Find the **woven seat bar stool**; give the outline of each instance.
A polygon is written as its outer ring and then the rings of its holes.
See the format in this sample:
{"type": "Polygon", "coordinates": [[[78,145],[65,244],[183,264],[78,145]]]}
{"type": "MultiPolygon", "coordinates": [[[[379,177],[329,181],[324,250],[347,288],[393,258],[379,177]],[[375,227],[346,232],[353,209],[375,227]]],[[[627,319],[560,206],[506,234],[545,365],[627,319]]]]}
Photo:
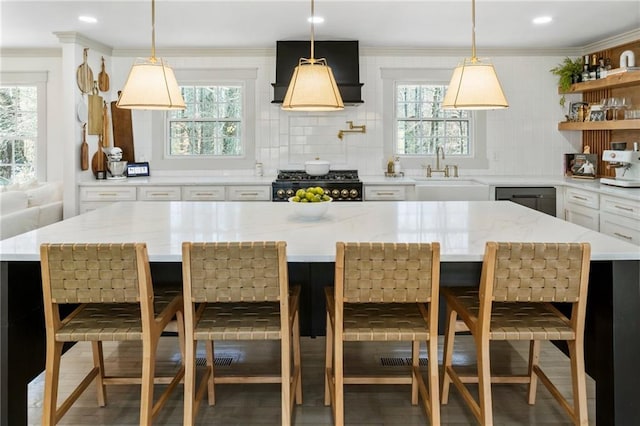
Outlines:
{"type": "MultiPolygon", "coordinates": [[[[232,383],[281,383],[281,425],[291,425],[294,403],[302,404],[302,397],[299,310],[300,286],[289,288],[286,254],[286,242],[263,242],[184,242],[182,246],[185,311],[186,365],[184,403],[184,425],[193,425],[201,401],[206,390],[209,405],[215,405],[215,384],[232,383]],[[219,375],[214,368],[214,341],[262,341],[280,340],[280,372],[276,375],[219,375]],[[196,378],[196,347],[198,341],[205,341],[207,367],[198,386],[196,378]]],[[[261,350],[258,343],[255,350],[261,350]]]]}
{"type": "Polygon", "coordinates": [[[142,243],[124,243],[120,244],[42,244],[40,250],[47,347],[42,425],[56,425],[77,399],[95,379],[97,386],[98,406],[105,406],[107,402],[106,385],[141,384],[140,414],[140,425],[150,425],[184,375],[184,366],[180,367],[173,377],[155,377],[156,351],[160,336],[169,323],[177,318],[179,338],[183,340],[183,304],[180,289],[153,289],[146,245],[142,243]],[[91,341],[94,366],[66,400],[58,407],[58,392],[61,356],[64,342],[91,341]],[[119,377],[106,375],[103,355],[103,341],[129,341],[138,340],[142,342],[142,371],[139,377],[119,377]],[[169,384],[154,405],[154,383],[169,384]],[[66,304],[78,304],[69,315],[61,318],[60,307],[66,304]]]}
{"type": "Polygon", "coordinates": [[[423,400],[425,411],[434,426],[440,424],[437,341],[438,300],[440,272],[440,243],[338,242],[336,247],[335,288],[325,288],[327,312],[325,405],[332,404],[335,425],[343,425],[345,416],[344,385],[373,384],[402,384],[411,385],[411,403],[417,406],[419,397],[423,400]],[[402,341],[411,342],[412,365],[407,375],[345,375],[344,356],[344,342],[393,342],[402,341]],[[427,372],[427,387],[419,367],[420,343],[426,342],[428,359],[427,372]]]}
{"type": "Polygon", "coordinates": [[[590,245],[586,243],[547,243],[487,242],[485,251],[479,288],[449,287],[441,289],[447,305],[447,318],[443,361],[442,404],[448,403],[449,384],[453,383],[480,424],[493,425],[491,383],[517,383],[528,384],[528,403],[534,405],[538,379],[543,383],[576,425],[588,425],[585,369],[583,345],[590,257],[590,245]],[[569,350],[573,400],[571,405],[539,366],[540,346],[543,340],[566,340],[569,350]],[[529,341],[529,364],[525,375],[491,376],[489,350],[490,340],[514,340],[529,341]],[[456,323],[462,320],[473,336],[477,358],[477,376],[464,376],[457,373],[452,364],[452,360],[456,323]],[[465,383],[477,383],[479,388],[479,401],[475,400],[465,383]],[[568,317],[559,310],[557,304],[566,304],[571,312],[568,317]]]}

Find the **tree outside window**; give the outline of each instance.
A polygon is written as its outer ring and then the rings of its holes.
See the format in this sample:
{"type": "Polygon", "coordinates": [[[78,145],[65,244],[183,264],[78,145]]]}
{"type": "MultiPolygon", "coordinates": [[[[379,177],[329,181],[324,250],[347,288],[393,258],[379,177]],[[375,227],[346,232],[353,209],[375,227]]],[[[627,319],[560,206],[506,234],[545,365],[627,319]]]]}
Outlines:
{"type": "Polygon", "coordinates": [[[20,179],[25,180],[36,177],[36,161],[38,133],[38,92],[36,86],[9,86],[0,88],[0,177],[10,180],[20,179]]]}
{"type": "Polygon", "coordinates": [[[470,133],[471,113],[467,111],[442,109],[442,103],[447,87],[446,85],[421,84],[403,84],[396,84],[396,110],[395,114],[396,134],[396,141],[395,154],[405,156],[415,156],[434,155],[438,146],[442,147],[448,156],[470,156],[470,133]]]}
{"type": "Polygon", "coordinates": [[[219,86],[181,86],[182,93],[186,106],[185,110],[170,112],[168,121],[169,129],[169,138],[168,155],[174,157],[235,157],[244,155],[243,136],[243,85],[221,85],[219,86]]]}

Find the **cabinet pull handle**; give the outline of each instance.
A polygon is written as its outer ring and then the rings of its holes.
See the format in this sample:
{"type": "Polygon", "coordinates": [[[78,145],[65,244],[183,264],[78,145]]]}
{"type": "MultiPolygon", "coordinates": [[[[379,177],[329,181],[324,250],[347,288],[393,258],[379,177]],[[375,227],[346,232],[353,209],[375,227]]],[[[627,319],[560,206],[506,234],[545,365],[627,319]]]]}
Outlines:
{"type": "Polygon", "coordinates": [[[169,196],[169,193],[167,192],[151,192],[150,191],[149,196],[169,196]]]}
{"type": "Polygon", "coordinates": [[[211,196],[215,195],[211,192],[198,192],[194,194],[197,196],[211,196]]]}
{"type": "Polygon", "coordinates": [[[588,198],[575,195],[572,195],[573,198],[576,199],[584,201],[588,201],[588,198]]]}
{"type": "Polygon", "coordinates": [[[615,208],[626,211],[633,212],[633,208],[625,207],[617,205],[614,205],[614,209],[615,208]]]}
{"type": "Polygon", "coordinates": [[[239,195],[242,196],[255,196],[259,195],[258,192],[240,192],[239,195]]]}
{"type": "Polygon", "coordinates": [[[614,236],[615,235],[619,237],[623,238],[630,241],[633,239],[631,236],[626,236],[628,235],[621,234],[617,232],[614,232],[614,236]]]}
{"type": "Polygon", "coordinates": [[[380,196],[391,196],[398,195],[394,192],[381,192],[379,191],[375,193],[380,196]]]}
{"type": "Polygon", "coordinates": [[[97,195],[101,196],[117,196],[117,193],[113,192],[102,192],[97,195]]]}

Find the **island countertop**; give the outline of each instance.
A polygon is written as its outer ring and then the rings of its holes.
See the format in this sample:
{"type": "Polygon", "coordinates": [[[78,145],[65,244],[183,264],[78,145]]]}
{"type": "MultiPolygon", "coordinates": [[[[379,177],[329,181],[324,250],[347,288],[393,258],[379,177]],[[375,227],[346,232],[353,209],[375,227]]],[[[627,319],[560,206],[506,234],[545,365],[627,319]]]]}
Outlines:
{"type": "Polygon", "coordinates": [[[425,201],[346,203],[331,203],[327,215],[317,220],[307,220],[297,217],[289,203],[256,202],[248,203],[220,202],[153,202],[116,203],[0,242],[0,261],[39,261],[39,244],[47,242],[147,242],[150,260],[158,262],[180,262],[182,241],[229,241],[282,240],[287,241],[288,262],[332,262],[335,257],[335,241],[433,242],[438,241],[441,245],[441,260],[445,262],[482,261],[485,241],[588,242],[592,245],[592,260],[640,260],[640,247],[509,202],[482,201],[468,202],[429,202],[425,201]]]}

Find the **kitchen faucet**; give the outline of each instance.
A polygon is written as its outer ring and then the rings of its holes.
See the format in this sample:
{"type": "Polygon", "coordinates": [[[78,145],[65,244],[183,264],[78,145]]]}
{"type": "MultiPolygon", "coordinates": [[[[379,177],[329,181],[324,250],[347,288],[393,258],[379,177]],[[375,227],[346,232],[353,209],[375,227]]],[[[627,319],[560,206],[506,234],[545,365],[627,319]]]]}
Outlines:
{"type": "MultiPolygon", "coordinates": [[[[440,155],[443,161],[445,159],[445,155],[443,147],[441,145],[437,145],[435,153],[436,159],[436,169],[432,171],[431,165],[426,165],[426,176],[431,178],[433,172],[439,173],[443,173],[443,177],[450,177],[449,165],[445,165],[443,170],[440,167],[440,155]]],[[[458,177],[458,166],[453,164],[454,172],[454,177],[458,177]]]]}

